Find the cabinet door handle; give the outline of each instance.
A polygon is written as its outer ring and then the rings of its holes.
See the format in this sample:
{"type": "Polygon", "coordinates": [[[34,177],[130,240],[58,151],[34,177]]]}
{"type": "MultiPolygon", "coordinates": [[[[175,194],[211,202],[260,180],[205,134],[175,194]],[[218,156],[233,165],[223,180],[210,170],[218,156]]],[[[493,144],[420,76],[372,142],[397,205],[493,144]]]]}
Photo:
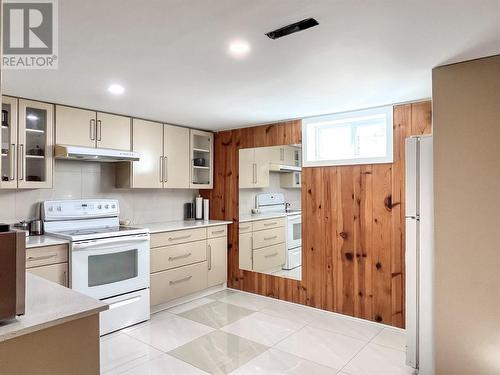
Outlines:
{"type": "Polygon", "coordinates": [[[266,241],[275,239],[279,236],[276,235],[275,236],[267,237],[264,238],[265,241],[266,239],[266,241]]]}
{"type": "Polygon", "coordinates": [[[27,259],[27,261],[32,261],[43,260],[47,259],[56,258],[57,256],[57,254],[48,254],[50,255],[36,256],[29,256],[27,259]]]}
{"type": "Polygon", "coordinates": [[[19,171],[18,172],[19,180],[24,180],[24,145],[22,144],[21,143],[18,147],[18,167],[19,171]]]}
{"type": "Polygon", "coordinates": [[[101,120],[97,120],[97,126],[96,130],[97,136],[97,141],[101,141],[102,135],[102,124],[101,120]]]}
{"type": "Polygon", "coordinates": [[[279,254],[276,252],[268,255],[263,256],[266,258],[269,258],[277,256],[279,254]]]}
{"type": "Polygon", "coordinates": [[[164,157],[163,170],[164,182],[168,182],[168,157],[166,156],[164,157]]]}
{"type": "Polygon", "coordinates": [[[160,156],[160,157],[159,161],[160,159],[159,172],[159,178],[160,182],[163,182],[163,156],[160,156]]]}
{"type": "Polygon", "coordinates": [[[95,140],[95,119],[91,119],[90,122],[89,128],[90,138],[91,140],[95,140]]]}
{"type": "Polygon", "coordinates": [[[283,161],[284,161],[284,149],[282,148],[280,148],[280,160],[283,161]]]}
{"type": "Polygon", "coordinates": [[[173,285],[183,282],[189,281],[192,277],[193,276],[188,276],[181,279],[175,280],[169,282],[169,285],[173,285]]]}
{"type": "Polygon", "coordinates": [[[256,184],[257,182],[257,164],[255,163],[253,163],[253,183],[256,184]]]}
{"type": "Polygon", "coordinates": [[[10,173],[9,178],[12,182],[15,178],[15,173],[14,175],[15,167],[15,156],[16,146],[15,144],[11,144],[10,149],[9,159],[10,167],[10,173]]]}
{"type": "Polygon", "coordinates": [[[212,230],[212,234],[217,234],[225,232],[224,231],[224,229],[221,230],[213,231],[212,230]]]}
{"type": "Polygon", "coordinates": [[[171,241],[181,240],[185,239],[189,239],[191,236],[192,235],[184,235],[186,236],[173,237],[169,237],[168,240],[171,241]]]}
{"type": "Polygon", "coordinates": [[[212,249],[210,244],[209,243],[207,247],[208,251],[208,257],[207,255],[208,264],[208,270],[210,271],[212,268],[212,264],[211,257],[212,249]]]}
{"type": "Polygon", "coordinates": [[[270,222],[272,223],[264,223],[264,226],[269,226],[276,225],[279,223],[275,222],[270,222]]]}
{"type": "Polygon", "coordinates": [[[178,256],[170,257],[167,259],[170,261],[186,258],[192,255],[192,254],[190,251],[189,253],[183,254],[178,256]]]}

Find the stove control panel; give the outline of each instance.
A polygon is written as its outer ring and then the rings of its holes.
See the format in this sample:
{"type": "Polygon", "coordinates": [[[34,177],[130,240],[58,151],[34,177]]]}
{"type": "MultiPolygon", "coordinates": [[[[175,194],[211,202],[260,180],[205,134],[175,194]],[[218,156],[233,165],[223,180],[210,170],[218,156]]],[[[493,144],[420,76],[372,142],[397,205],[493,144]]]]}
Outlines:
{"type": "Polygon", "coordinates": [[[41,207],[42,217],[43,221],[74,219],[105,217],[119,217],[119,204],[118,200],[112,199],[87,199],[85,200],[65,200],[47,201],[43,202],[41,207]]]}

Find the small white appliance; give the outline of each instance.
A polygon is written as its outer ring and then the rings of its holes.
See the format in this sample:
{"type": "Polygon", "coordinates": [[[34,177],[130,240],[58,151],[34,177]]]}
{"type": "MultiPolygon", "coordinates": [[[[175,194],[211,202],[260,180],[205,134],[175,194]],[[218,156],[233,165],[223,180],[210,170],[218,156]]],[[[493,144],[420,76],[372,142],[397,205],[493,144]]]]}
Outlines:
{"type": "Polygon", "coordinates": [[[150,248],[149,233],[147,229],[126,227],[119,227],[119,204],[117,200],[109,199],[88,199],[84,200],[60,200],[43,202],[41,209],[46,234],[70,240],[70,260],[69,285],[72,289],[101,300],[109,304],[109,310],[100,313],[100,333],[103,335],[149,319],[150,315],[150,296],[149,292],[150,280],[150,248]]]}
{"type": "Polygon", "coordinates": [[[301,266],[302,260],[301,246],[302,246],[301,210],[288,210],[285,200],[284,194],[280,193],[262,193],[256,195],[256,207],[261,214],[272,213],[282,213],[286,215],[286,224],[287,235],[286,239],[287,251],[284,264],[283,269],[288,270],[301,266]]]}
{"type": "Polygon", "coordinates": [[[424,375],[434,375],[433,312],[433,285],[434,281],[433,242],[433,150],[432,137],[428,136],[412,137],[406,140],[406,284],[406,333],[407,337],[406,354],[406,363],[424,375]]]}

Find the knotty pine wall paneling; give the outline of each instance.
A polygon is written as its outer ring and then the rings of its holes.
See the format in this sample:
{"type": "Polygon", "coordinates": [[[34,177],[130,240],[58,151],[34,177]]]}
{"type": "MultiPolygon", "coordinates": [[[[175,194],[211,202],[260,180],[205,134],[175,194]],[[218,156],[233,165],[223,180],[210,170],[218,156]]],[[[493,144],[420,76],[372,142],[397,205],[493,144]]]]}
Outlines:
{"type": "Polygon", "coordinates": [[[210,199],[211,218],[234,221],[229,227],[228,243],[228,287],[302,304],[399,327],[404,327],[404,247],[405,241],[404,224],[405,159],[404,140],[410,135],[431,134],[431,101],[426,101],[394,106],[394,162],[390,164],[303,168],[302,185],[303,259],[302,282],[238,269],[238,201],[239,197],[238,180],[238,158],[240,148],[260,147],[301,143],[301,120],[219,132],[214,135],[214,189],[201,191],[203,196],[210,199]]]}

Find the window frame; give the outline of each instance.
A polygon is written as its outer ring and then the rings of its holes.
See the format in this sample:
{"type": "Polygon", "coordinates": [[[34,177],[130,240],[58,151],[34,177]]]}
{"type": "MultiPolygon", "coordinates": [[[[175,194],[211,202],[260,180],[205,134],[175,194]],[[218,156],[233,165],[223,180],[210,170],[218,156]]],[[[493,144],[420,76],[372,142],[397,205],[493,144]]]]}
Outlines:
{"type": "MultiPolygon", "coordinates": [[[[306,118],[302,120],[302,167],[340,166],[393,163],[394,158],[393,151],[394,146],[393,129],[393,105],[380,107],[339,113],[306,118]],[[386,115],[386,156],[380,157],[362,157],[350,159],[326,160],[308,160],[308,125],[315,124],[319,122],[336,121],[359,117],[364,117],[378,115],[386,115]]],[[[314,135],[314,141],[318,138],[314,135]]]]}

